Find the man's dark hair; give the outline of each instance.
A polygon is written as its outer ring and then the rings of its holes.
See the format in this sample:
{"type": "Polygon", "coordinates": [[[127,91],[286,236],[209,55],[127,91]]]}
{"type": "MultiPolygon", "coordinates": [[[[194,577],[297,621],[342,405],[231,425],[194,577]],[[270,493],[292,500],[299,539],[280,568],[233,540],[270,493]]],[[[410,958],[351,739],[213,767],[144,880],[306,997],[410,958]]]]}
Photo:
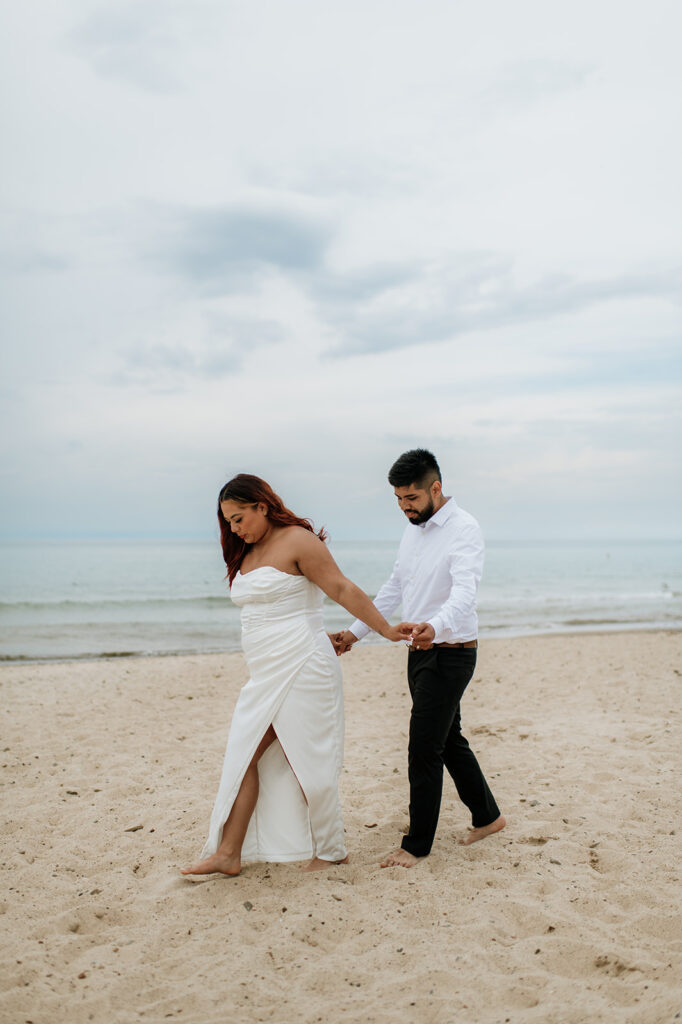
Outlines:
{"type": "Polygon", "coordinates": [[[403,453],[392,466],[388,474],[388,480],[392,487],[404,487],[414,484],[419,490],[427,490],[436,479],[442,482],[440,468],[433,454],[426,449],[415,449],[403,453]]]}

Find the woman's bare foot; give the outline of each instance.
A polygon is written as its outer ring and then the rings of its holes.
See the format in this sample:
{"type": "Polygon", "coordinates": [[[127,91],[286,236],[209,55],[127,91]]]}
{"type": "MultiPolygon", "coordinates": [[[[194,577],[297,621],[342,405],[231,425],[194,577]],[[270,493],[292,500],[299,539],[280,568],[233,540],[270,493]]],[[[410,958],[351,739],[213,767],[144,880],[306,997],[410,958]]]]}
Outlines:
{"type": "Polygon", "coordinates": [[[500,831],[505,827],[506,823],[504,816],[500,815],[495,821],[485,826],[470,829],[469,835],[465,839],[459,840],[459,845],[469,845],[478,841],[490,835],[500,831]]]}
{"type": "Polygon", "coordinates": [[[235,876],[239,874],[241,870],[241,862],[239,857],[227,854],[221,854],[219,850],[213,855],[188,868],[181,869],[181,875],[199,875],[215,873],[221,873],[226,875],[235,876]]]}
{"type": "Polygon", "coordinates": [[[406,868],[410,868],[416,864],[423,858],[418,858],[402,848],[398,848],[397,850],[385,857],[380,866],[383,868],[390,866],[401,866],[406,868]]]}
{"type": "Polygon", "coordinates": [[[350,861],[347,855],[344,859],[334,861],[324,860],[317,857],[313,858],[310,862],[302,867],[301,870],[310,872],[320,870],[342,864],[346,864],[350,861]]]}

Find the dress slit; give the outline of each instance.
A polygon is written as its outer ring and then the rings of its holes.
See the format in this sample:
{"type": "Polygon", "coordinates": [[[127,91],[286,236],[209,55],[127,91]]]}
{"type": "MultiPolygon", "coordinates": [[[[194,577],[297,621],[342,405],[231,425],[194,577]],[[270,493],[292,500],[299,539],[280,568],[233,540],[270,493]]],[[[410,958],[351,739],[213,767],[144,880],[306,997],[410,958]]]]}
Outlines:
{"type": "MultiPolygon", "coordinates": [[[[302,796],[308,806],[308,799],[306,795],[305,790],[288,756],[284,745],[281,740],[273,723],[270,723],[275,736],[275,741],[279,744],[286,762],[300,789],[302,796]]],[[[267,749],[269,749],[270,744],[267,749]]]]}

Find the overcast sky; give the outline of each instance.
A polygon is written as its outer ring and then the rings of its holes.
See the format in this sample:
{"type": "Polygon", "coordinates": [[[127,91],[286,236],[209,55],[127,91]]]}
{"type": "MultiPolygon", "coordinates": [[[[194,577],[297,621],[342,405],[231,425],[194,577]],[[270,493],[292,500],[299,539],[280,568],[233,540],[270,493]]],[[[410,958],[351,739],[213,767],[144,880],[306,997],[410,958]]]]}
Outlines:
{"type": "Polygon", "coordinates": [[[26,0],[4,5],[0,32],[2,226],[1,536],[213,536],[216,490],[236,471],[264,475],[298,512],[325,523],[334,538],[398,536],[403,525],[385,476],[393,460],[408,447],[430,446],[442,464],[447,492],[479,518],[488,537],[681,537],[681,336],[682,7],[677,1],[387,0],[26,0]]]}

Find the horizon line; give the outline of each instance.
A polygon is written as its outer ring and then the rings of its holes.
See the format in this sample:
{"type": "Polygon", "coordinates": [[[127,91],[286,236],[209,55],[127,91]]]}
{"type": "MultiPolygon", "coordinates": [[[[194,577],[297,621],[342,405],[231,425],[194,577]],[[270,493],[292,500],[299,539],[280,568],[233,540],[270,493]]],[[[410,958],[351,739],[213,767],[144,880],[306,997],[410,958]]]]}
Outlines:
{"type": "MultiPolygon", "coordinates": [[[[134,543],[209,543],[219,542],[219,537],[206,534],[191,533],[166,535],[143,533],[104,533],[100,534],[59,535],[16,535],[0,536],[0,544],[61,543],[129,542],[134,543]]],[[[639,543],[682,543],[682,535],[672,536],[633,535],[617,537],[595,534],[593,535],[563,535],[541,536],[515,535],[496,535],[485,536],[485,544],[508,543],[611,543],[616,544],[639,543]]],[[[329,542],[359,543],[396,542],[400,540],[400,532],[394,535],[348,536],[331,537],[329,542]]]]}

